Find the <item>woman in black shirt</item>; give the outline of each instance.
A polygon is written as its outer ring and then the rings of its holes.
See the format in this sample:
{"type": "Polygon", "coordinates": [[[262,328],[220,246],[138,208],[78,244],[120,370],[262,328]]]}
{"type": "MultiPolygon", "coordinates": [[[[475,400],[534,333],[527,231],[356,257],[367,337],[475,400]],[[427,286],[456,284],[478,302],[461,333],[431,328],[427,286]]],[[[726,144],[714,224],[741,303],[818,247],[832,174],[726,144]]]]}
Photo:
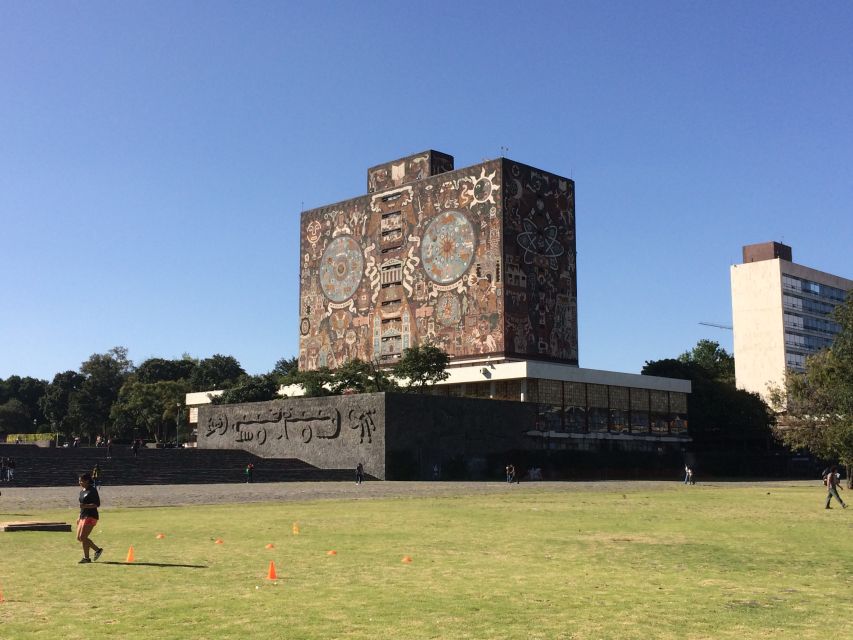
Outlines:
{"type": "Polygon", "coordinates": [[[79,495],[80,513],[77,525],[77,540],[81,542],[84,557],[78,563],[90,563],[89,553],[91,548],[95,551],[93,560],[98,560],[104,549],[99,547],[88,537],[92,530],[97,524],[99,519],[98,508],[100,504],[99,496],[90,474],[84,474],[79,477],[79,483],[81,490],[79,495]]]}

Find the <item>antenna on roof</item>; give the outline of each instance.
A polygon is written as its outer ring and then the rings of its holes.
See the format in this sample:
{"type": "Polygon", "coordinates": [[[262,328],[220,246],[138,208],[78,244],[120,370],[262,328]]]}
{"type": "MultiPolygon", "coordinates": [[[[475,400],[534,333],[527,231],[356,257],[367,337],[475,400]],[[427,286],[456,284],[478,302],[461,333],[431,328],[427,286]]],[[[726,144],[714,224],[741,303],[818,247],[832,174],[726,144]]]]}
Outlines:
{"type": "Polygon", "coordinates": [[[505,146],[500,146],[500,156],[505,158],[509,151],[509,148],[505,146]]]}

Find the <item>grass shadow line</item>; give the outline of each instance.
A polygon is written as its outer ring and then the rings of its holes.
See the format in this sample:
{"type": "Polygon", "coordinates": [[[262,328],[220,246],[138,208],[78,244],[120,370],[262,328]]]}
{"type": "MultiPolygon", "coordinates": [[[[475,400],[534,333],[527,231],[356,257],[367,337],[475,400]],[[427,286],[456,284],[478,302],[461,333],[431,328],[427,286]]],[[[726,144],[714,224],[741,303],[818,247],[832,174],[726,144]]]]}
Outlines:
{"type": "Polygon", "coordinates": [[[209,567],[206,565],[178,564],[166,563],[136,562],[103,561],[97,564],[110,565],[133,566],[173,567],[176,568],[187,568],[204,569],[209,567]]]}

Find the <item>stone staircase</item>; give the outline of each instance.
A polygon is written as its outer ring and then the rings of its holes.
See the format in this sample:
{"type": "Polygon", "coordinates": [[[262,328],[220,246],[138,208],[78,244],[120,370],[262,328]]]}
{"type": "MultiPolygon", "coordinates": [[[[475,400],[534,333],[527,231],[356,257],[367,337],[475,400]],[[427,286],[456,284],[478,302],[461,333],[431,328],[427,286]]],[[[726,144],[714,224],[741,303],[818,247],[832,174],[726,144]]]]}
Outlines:
{"type": "Polygon", "coordinates": [[[44,448],[31,445],[0,444],[0,457],[12,457],[16,462],[15,476],[12,482],[0,482],[0,490],[5,486],[27,487],[76,485],[78,476],[83,473],[90,473],[96,463],[100,465],[102,485],[196,484],[245,482],[244,470],[249,461],[254,465],[253,482],[346,481],[354,479],[354,469],[320,469],[296,459],[266,459],[239,450],[167,449],[142,448],[136,458],[128,445],[113,446],[111,461],[106,459],[106,448],[83,447],[73,448],[44,448]]]}

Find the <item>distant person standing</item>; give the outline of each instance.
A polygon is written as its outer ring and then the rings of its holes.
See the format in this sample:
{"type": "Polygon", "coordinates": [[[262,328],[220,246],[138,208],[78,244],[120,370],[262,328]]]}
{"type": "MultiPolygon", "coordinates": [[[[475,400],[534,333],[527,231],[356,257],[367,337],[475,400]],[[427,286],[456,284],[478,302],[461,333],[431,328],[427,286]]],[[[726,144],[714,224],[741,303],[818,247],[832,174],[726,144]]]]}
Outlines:
{"type": "Polygon", "coordinates": [[[253,479],[253,474],[254,466],[251,462],[246,465],[245,471],[246,483],[252,483],[253,479]]]}
{"type": "Polygon", "coordinates": [[[100,500],[91,475],[84,474],[79,477],[79,484],[81,488],[79,496],[80,513],[77,524],[77,540],[81,543],[83,551],[83,557],[78,563],[83,564],[92,562],[89,556],[90,550],[94,550],[94,560],[98,560],[103,552],[103,548],[98,547],[89,537],[90,533],[97,524],[99,520],[98,508],[100,507],[100,500]]]}
{"type": "Polygon", "coordinates": [[[363,465],[360,461],[356,467],[356,483],[360,485],[364,479],[364,470],[363,465]]]}
{"type": "Polygon", "coordinates": [[[13,481],[15,473],[16,465],[14,458],[9,457],[7,460],[7,475],[9,481],[13,481]]]}
{"type": "Polygon", "coordinates": [[[505,469],[506,473],[506,483],[512,483],[515,479],[516,472],[513,464],[508,464],[505,469]]]}
{"type": "Polygon", "coordinates": [[[825,477],[824,482],[828,490],[825,507],[827,509],[831,509],[830,505],[833,495],[845,510],[847,507],[846,503],[840,498],[838,491],[840,488],[840,475],[837,471],[837,466],[832,466],[825,477]]]}
{"type": "Polygon", "coordinates": [[[112,438],[108,438],[106,444],[106,451],[107,449],[106,456],[107,460],[111,460],[112,458],[112,451],[113,445],[112,438]]]}
{"type": "Polygon", "coordinates": [[[138,438],[133,440],[132,447],[132,452],[135,459],[136,457],[137,459],[140,446],[140,442],[138,438]]]}
{"type": "Polygon", "coordinates": [[[96,463],[92,470],[91,476],[92,476],[93,483],[96,489],[98,489],[101,487],[100,478],[100,468],[98,463],[96,463]]]}
{"type": "Polygon", "coordinates": [[[690,467],[686,464],[685,463],[684,470],[684,477],[683,484],[689,484],[690,471],[690,467]]]}

